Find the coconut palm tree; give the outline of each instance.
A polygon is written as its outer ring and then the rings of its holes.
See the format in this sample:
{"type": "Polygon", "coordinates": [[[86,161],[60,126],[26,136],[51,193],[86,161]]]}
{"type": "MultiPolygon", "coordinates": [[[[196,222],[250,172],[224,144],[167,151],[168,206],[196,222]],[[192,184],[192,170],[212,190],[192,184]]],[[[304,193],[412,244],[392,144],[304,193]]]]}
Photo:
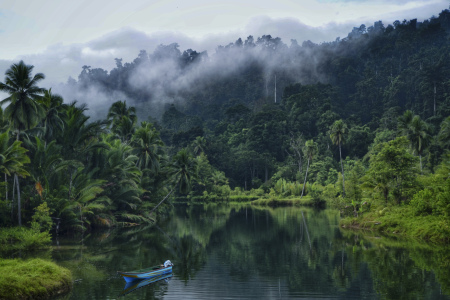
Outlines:
{"type": "Polygon", "coordinates": [[[21,131],[33,128],[37,125],[44,115],[44,110],[37,100],[39,100],[46,90],[37,86],[38,82],[44,79],[46,77],[41,73],[37,73],[32,78],[32,71],[35,66],[27,65],[22,61],[17,64],[13,64],[5,73],[5,82],[0,82],[0,90],[9,94],[9,96],[1,101],[0,104],[9,103],[5,110],[5,117],[10,120],[13,128],[17,130],[17,141],[19,138],[21,131]]]}
{"type": "Polygon", "coordinates": [[[108,196],[111,200],[111,210],[114,211],[114,215],[118,222],[125,224],[130,222],[137,223],[147,223],[151,221],[142,208],[142,196],[145,191],[141,186],[142,173],[137,166],[138,157],[133,154],[133,148],[110,135],[102,135],[103,143],[109,148],[106,150],[102,150],[103,159],[104,163],[101,167],[99,177],[107,180],[104,194],[108,196]]]}
{"type": "MultiPolygon", "coordinates": [[[[73,182],[70,201],[63,201],[64,204],[62,208],[58,210],[67,227],[77,228],[83,231],[87,228],[85,224],[89,225],[94,221],[102,217],[111,201],[108,197],[102,194],[103,190],[104,180],[96,179],[92,178],[92,173],[86,173],[82,166],[75,171],[73,178],[73,182]]],[[[61,194],[66,194],[68,186],[63,186],[61,190],[61,194]]]]}
{"type": "Polygon", "coordinates": [[[152,124],[143,121],[140,128],[136,130],[135,134],[133,135],[132,142],[134,152],[138,159],[136,164],[141,170],[146,169],[150,169],[155,172],[159,171],[160,167],[160,159],[163,154],[162,147],[164,144],[159,136],[159,132],[154,129],[152,124]]]}
{"type": "Polygon", "coordinates": [[[407,136],[409,134],[411,123],[414,117],[414,115],[412,111],[410,110],[406,110],[402,116],[398,117],[398,126],[397,124],[398,133],[401,135],[405,135],[407,136]]]}
{"type": "Polygon", "coordinates": [[[206,144],[206,139],[203,137],[199,136],[192,142],[192,146],[194,155],[198,156],[199,155],[202,153],[204,153],[204,151],[206,144]]]}
{"type": "Polygon", "coordinates": [[[81,164],[86,164],[90,163],[91,153],[95,150],[101,148],[105,148],[104,144],[99,142],[98,137],[101,133],[105,131],[106,122],[102,121],[97,121],[88,123],[89,117],[84,114],[87,109],[85,105],[77,106],[76,100],[65,107],[62,117],[64,124],[62,134],[57,136],[58,143],[62,145],[62,153],[64,159],[71,162],[71,165],[68,165],[69,187],[69,192],[68,197],[71,198],[71,189],[74,173],[81,164]]]}
{"type": "Polygon", "coordinates": [[[422,173],[422,156],[423,152],[429,145],[431,141],[431,137],[430,133],[431,127],[417,115],[414,115],[412,111],[408,110],[402,115],[398,119],[398,131],[400,135],[406,136],[409,141],[410,147],[412,149],[413,153],[419,155],[420,161],[420,169],[422,173]]]}
{"type": "MultiPolygon", "coordinates": [[[[13,174],[15,175],[14,180],[15,180],[18,194],[18,220],[20,227],[22,223],[21,220],[21,208],[20,189],[18,184],[17,175],[24,177],[28,176],[30,174],[25,170],[24,165],[30,162],[29,158],[26,154],[27,150],[21,146],[21,142],[16,140],[12,143],[10,142],[9,131],[8,130],[1,134],[0,135],[0,172],[5,173],[5,177],[13,174]]],[[[6,197],[7,200],[7,194],[6,197]]]]}
{"type": "Polygon", "coordinates": [[[127,107],[126,102],[127,101],[117,101],[112,104],[108,112],[107,119],[113,123],[113,126],[115,122],[119,121],[123,118],[121,117],[126,117],[130,119],[134,122],[138,121],[137,120],[136,111],[135,107],[127,107]]]}
{"type": "Polygon", "coordinates": [[[303,147],[303,151],[304,155],[307,160],[307,167],[306,171],[305,178],[302,190],[301,197],[302,199],[306,183],[308,171],[310,163],[310,162],[313,158],[318,152],[318,146],[312,139],[305,142],[305,146],[303,147]]]}
{"type": "MultiPolygon", "coordinates": [[[[45,78],[44,74],[38,73],[32,76],[33,66],[27,65],[21,60],[19,63],[11,65],[9,69],[5,73],[5,82],[0,82],[0,91],[6,92],[9,96],[1,101],[0,104],[9,103],[4,112],[6,118],[10,121],[11,125],[16,131],[16,139],[18,142],[22,131],[31,129],[38,124],[44,115],[44,109],[37,101],[46,90],[37,86],[38,83],[45,78]]],[[[20,188],[18,174],[15,172],[14,179],[17,185],[18,201],[20,203],[20,188]]],[[[19,225],[21,225],[20,212],[19,214],[19,225]]]]}
{"type": "Polygon", "coordinates": [[[172,181],[173,179],[174,184],[170,192],[154,207],[150,213],[157,209],[157,207],[167,199],[178,186],[180,193],[186,194],[190,191],[191,187],[192,181],[197,175],[197,166],[194,159],[191,156],[186,148],[184,148],[177,153],[173,158],[170,166],[171,172],[170,170],[172,181]]]}
{"type": "Polygon", "coordinates": [[[338,120],[333,123],[333,124],[330,129],[330,137],[332,141],[334,144],[339,146],[340,161],[342,173],[343,181],[343,197],[345,197],[345,181],[344,170],[343,166],[341,148],[341,144],[345,142],[345,138],[347,133],[347,126],[342,120],[338,120]]]}
{"type": "MultiPolygon", "coordinates": [[[[52,188],[56,188],[59,183],[57,178],[53,178],[60,176],[59,172],[67,169],[67,164],[71,162],[63,161],[61,153],[61,146],[56,144],[55,139],[48,144],[36,136],[33,143],[31,140],[25,140],[25,145],[30,151],[31,164],[30,169],[30,176],[35,183],[36,186],[40,186],[41,191],[48,191],[52,188]]],[[[41,197],[43,196],[40,191],[41,197]]]]}
{"type": "Polygon", "coordinates": [[[54,139],[55,135],[55,130],[60,132],[63,130],[64,124],[62,117],[63,99],[60,95],[52,93],[51,89],[45,90],[44,95],[39,101],[45,111],[45,115],[43,120],[44,136],[45,143],[49,142],[54,139]]]}
{"type": "Polygon", "coordinates": [[[124,142],[128,143],[132,137],[135,131],[136,120],[127,116],[122,116],[122,117],[114,122],[113,121],[112,128],[112,132],[119,138],[124,142]]]}

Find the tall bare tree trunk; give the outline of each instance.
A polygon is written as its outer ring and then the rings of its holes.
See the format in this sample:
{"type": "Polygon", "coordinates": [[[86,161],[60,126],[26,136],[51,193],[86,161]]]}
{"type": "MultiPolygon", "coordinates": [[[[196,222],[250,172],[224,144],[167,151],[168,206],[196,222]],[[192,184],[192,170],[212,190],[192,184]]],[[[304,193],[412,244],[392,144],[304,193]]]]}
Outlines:
{"type": "Polygon", "coordinates": [[[436,114],[436,94],[437,90],[436,86],[436,82],[434,82],[434,117],[436,114]]]}
{"type": "Polygon", "coordinates": [[[277,78],[276,80],[276,74],[275,76],[275,86],[274,99],[276,104],[277,102],[277,91],[276,82],[277,78]]]}
{"type": "Polygon", "coordinates": [[[420,161],[420,165],[421,175],[423,175],[422,163],[421,154],[419,154],[420,161]]]}
{"type": "Polygon", "coordinates": [[[7,175],[5,172],[5,192],[6,190],[5,194],[5,198],[7,202],[8,200],[8,192],[7,179],[7,175]]]}
{"type": "Polygon", "coordinates": [[[157,205],[158,206],[156,206],[151,210],[150,214],[155,210],[156,210],[157,207],[171,195],[174,190],[176,186],[164,197],[164,199],[160,201],[157,205]]]}
{"type": "Polygon", "coordinates": [[[12,203],[11,212],[11,220],[13,223],[14,219],[14,211],[13,213],[14,208],[13,208],[15,197],[15,187],[16,183],[15,180],[15,176],[13,179],[12,196],[12,201],[11,205],[12,203]]]}
{"type": "Polygon", "coordinates": [[[16,185],[17,189],[18,203],[18,216],[19,226],[22,226],[21,215],[21,204],[20,187],[18,177],[18,176],[19,175],[15,174],[16,185]]]}
{"type": "MultiPolygon", "coordinates": [[[[22,226],[21,215],[21,201],[20,188],[19,181],[17,173],[14,174],[14,175],[16,183],[17,190],[18,202],[18,216],[19,226],[22,226]]],[[[16,140],[19,141],[20,131],[21,130],[18,130],[16,140]]]]}
{"type": "Polygon", "coordinates": [[[307,168],[305,176],[304,184],[302,190],[301,199],[303,196],[303,195],[306,183],[308,171],[309,167],[310,159],[308,159],[307,168]]]}
{"type": "Polygon", "coordinates": [[[340,159],[342,172],[343,182],[343,197],[345,197],[345,182],[344,171],[342,159],[341,150],[341,144],[339,141],[339,143],[340,159]]]}

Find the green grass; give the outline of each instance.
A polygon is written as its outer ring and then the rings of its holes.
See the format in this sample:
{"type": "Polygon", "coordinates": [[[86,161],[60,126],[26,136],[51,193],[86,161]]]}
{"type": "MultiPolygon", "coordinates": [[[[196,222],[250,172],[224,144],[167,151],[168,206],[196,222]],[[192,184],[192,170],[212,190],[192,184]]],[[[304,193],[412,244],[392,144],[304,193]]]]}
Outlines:
{"type": "Polygon", "coordinates": [[[6,228],[0,229],[0,245],[2,245],[1,250],[7,252],[7,251],[24,250],[33,250],[45,248],[49,246],[51,242],[51,237],[49,233],[45,232],[37,232],[29,228],[23,227],[14,227],[12,228],[6,228]]]}
{"type": "Polygon", "coordinates": [[[346,218],[341,221],[341,226],[345,228],[359,228],[372,230],[388,234],[397,234],[438,243],[450,243],[450,220],[442,216],[426,215],[428,216],[416,216],[413,211],[409,206],[402,206],[400,207],[389,207],[382,210],[373,211],[365,213],[357,218],[346,218]]]}
{"type": "Polygon", "coordinates": [[[22,259],[0,259],[0,299],[45,299],[67,292],[71,289],[71,275],[70,271],[57,265],[52,262],[40,259],[20,260],[22,259]]]}

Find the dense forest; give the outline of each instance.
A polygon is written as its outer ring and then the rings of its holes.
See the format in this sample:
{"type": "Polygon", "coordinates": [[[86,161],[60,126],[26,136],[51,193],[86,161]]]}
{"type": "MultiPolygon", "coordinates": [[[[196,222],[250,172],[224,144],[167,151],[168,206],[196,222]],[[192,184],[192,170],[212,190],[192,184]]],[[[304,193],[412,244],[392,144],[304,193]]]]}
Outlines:
{"type": "Polygon", "coordinates": [[[290,46],[269,35],[237,41],[217,48],[214,55],[189,49],[181,52],[177,44],[161,45],[150,55],[143,49],[133,62],[122,63],[122,59],[116,58],[116,68],[110,71],[84,65],[77,81],[69,77],[68,83],[55,88],[65,97],[39,87],[44,74],[33,74],[33,67],[22,62],[10,66],[0,89],[10,95],[1,102],[5,105],[1,115],[0,164],[5,179],[0,188],[0,222],[2,226],[28,223],[41,215],[66,230],[83,230],[97,226],[131,225],[155,220],[154,209],[161,214],[170,207],[165,199],[185,194],[187,199],[207,201],[240,201],[254,197],[306,197],[335,206],[355,216],[374,207],[408,205],[415,215],[431,215],[448,219],[444,225],[450,233],[448,218],[450,212],[450,10],[444,10],[437,16],[423,22],[403,20],[386,26],[380,21],[367,28],[363,25],[354,28],[345,38],[320,44],[292,40],[290,46]],[[96,111],[94,122],[88,113],[89,106],[76,101],[96,101],[88,96],[100,94],[110,97],[110,104],[101,117],[96,111]]]}

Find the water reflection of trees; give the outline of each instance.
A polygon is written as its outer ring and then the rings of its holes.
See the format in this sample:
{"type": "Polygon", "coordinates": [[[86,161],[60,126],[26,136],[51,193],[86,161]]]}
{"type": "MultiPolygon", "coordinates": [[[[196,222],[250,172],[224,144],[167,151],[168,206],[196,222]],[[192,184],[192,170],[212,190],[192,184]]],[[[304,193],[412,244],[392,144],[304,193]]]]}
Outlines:
{"type": "MultiPolygon", "coordinates": [[[[246,280],[253,274],[273,279],[286,278],[291,292],[296,294],[301,293],[338,295],[356,294],[361,297],[377,294],[383,298],[389,299],[433,297],[439,287],[428,268],[421,267],[411,257],[414,251],[402,248],[393,249],[374,245],[356,235],[343,235],[337,226],[339,216],[331,211],[318,211],[292,208],[288,209],[262,210],[246,208],[240,208],[229,213],[225,222],[218,222],[224,226],[211,226],[201,221],[203,215],[191,215],[184,219],[193,222],[185,227],[193,226],[197,228],[208,227],[207,232],[211,232],[206,248],[209,254],[216,252],[229,266],[229,275],[236,280],[246,280]]],[[[446,277],[444,269],[440,268],[443,275],[439,280],[444,286],[446,277]]],[[[201,240],[208,240],[203,231],[201,240]]],[[[431,267],[433,262],[426,262],[431,267]]],[[[434,255],[427,255],[428,259],[434,255]]]]}
{"type": "MultiPolygon", "coordinates": [[[[409,298],[445,299],[439,294],[440,288],[434,277],[441,283],[443,293],[449,293],[450,263],[449,253],[444,248],[432,247],[412,247],[400,242],[393,244],[389,242],[381,243],[382,239],[371,239],[355,234],[343,232],[337,227],[339,215],[332,211],[318,211],[296,208],[268,210],[242,206],[237,207],[223,206],[177,206],[172,218],[159,224],[160,227],[144,228],[140,227],[110,231],[94,235],[74,243],[75,251],[53,252],[74,269],[77,264],[76,277],[103,280],[119,269],[136,269],[160,263],[169,258],[175,263],[174,276],[186,282],[196,277],[211,256],[219,257],[232,280],[248,282],[252,277],[259,276],[275,283],[286,282],[291,295],[333,295],[343,298],[349,297],[394,299],[409,298]]],[[[93,294],[106,295],[108,287],[99,285],[93,294]]],[[[155,287],[144,294],[158,293],[159,289],[155,287]]]]}

